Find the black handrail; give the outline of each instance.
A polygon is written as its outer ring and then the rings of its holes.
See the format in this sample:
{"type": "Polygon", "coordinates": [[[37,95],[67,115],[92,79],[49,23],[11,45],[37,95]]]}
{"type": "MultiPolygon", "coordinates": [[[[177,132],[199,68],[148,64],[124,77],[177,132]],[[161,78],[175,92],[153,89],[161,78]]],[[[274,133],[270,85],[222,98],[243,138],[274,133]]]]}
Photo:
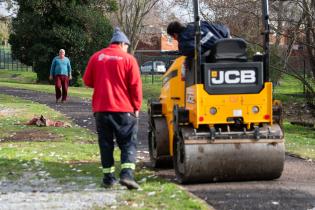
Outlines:
{"type": "Polygon", "coordinates": [[[270,54],[270,48],[269,44],[270,38],[269,39],[270,32],[269,13],[269,5],[268,0],[262,0],[262,12],[264,28],[264,33],[263,31],[264,39],[264,80],[265,82],[269,81],[269,72],[270,54]]]}
{"type": "Polygon", "coordinates": [[[195,43],[194,62],[194,76],[195,78],[194,83],[196,84],[200,82],[201,80],[201,42],[200,44],[201,36],[200,24],[199,7],[199,0],[193,0],[194,12],[194,16],[195,34],[195,43]]]}

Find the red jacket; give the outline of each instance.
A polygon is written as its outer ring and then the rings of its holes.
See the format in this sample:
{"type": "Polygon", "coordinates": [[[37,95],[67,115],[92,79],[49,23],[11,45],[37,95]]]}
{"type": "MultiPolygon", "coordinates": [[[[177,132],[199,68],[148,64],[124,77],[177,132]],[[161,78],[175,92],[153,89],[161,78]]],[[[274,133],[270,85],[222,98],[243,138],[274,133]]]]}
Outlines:
{"type": "Polygon", "coordinates": [[[92,102],[93,112],[133,112],[141,109],[140,108],[142,103],[142,83],[139,68],[136,59],[131,55],[122,51],[119,47],[119,45],[111,44],[110,46],[93,54],[88,63],[83,78],[85,85],[94,88],[92,102]]]}

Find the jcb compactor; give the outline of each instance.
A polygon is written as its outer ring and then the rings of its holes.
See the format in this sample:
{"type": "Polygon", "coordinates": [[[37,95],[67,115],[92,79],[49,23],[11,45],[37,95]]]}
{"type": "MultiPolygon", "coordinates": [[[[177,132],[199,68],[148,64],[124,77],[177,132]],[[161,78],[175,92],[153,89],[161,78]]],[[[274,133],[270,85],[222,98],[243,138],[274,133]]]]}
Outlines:
{"type": "Polygon", "coordinates": [[[255,55],[252,59],[247,57],[245,40],[239,39],[224,39],[217,41],[208,56],[202,56],[200,52],[200,35],[199,2],[194,0],[195,26],[195,55],[190,69],[186,64],[188,58],[182,56],[177,58],[163,76],[163,84],[159,99],[150,99],[148,103],[149,123],[149,129],[148,138],[150,157],[154,167],[174,166],[178,181],[182,183],[242,180],[268,180],[280,177],[283,169],[285,154],[283,132],[280,125],[281,121],[281,108],[278,102],[274,103],[272,96],[272,84],[269,80],[269,33],[268,0],[262,0],[264,27],[264,53],[255,55]]]}

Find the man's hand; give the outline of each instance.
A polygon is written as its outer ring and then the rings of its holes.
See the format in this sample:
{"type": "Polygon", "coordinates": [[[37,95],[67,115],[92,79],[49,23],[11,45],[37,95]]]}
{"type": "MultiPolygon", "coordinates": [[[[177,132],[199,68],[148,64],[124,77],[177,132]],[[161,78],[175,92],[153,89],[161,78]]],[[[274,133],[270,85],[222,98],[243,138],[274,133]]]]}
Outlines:
{"type": "Polygon", "coordinates": [[[69,78],[69,80],[72,80],[72,75],[70,75],[69,78]]]}
{"type": "Polygon", "coordinates": [[[53,78],[53,76],[51,74],[49,77],[49,80],[52,80],[53,78]]]}
{"type": "Polygon", "coordinates": [[[134,112],[137,119],[138,117],[139,119],[139,110],[138,110],[134,112]]]}

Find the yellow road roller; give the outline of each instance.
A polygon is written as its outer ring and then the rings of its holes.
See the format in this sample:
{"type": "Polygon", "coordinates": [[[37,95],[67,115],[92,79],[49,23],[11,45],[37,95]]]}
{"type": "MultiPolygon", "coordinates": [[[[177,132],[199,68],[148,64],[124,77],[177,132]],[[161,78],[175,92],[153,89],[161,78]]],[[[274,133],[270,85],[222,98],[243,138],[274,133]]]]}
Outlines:
{"type": "Polygon", "coordinates": [[[272,93],[272,84],[269,80],[269,27],[268,0],[262,0],[264,27],[264,53],[248,58],[246,51],[246,42],[242,39],[222,39],[216,42],[208,56],[200,55],[200,35],[199,2],[194,0],[195,24],[195,55],[193,59],[191,68],[187,68],[185,55],[178,57],[163,76],[161,92],[159,98],[148,100],[148,111],[149,119],[148,140],[150,157],[152,164],[155,168],[173,166],[175,170],[177,180],[181,183],[186,183],[249,180],[269,180],[279,178],[283,170],[285,157],[284,138],[283,131],[281,127],[281,104],[273,100],[272,93]]]}

